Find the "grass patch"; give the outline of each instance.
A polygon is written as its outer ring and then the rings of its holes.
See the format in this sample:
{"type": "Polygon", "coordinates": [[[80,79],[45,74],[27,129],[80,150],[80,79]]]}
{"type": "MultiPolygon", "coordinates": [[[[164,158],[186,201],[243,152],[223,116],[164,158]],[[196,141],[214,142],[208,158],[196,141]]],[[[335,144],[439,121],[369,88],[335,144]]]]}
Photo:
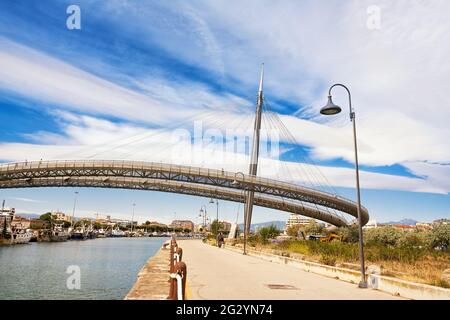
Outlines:
{"type": "MultiPolygon", "coordinates": [[[[394,247],[374,243],[365,245],[365,253],[366,265],[375,264],[381,267],[382,274],[408,280],[442,287],[449,288],[450,284],[441,278],[442,273],[447,269],[450,269],[450,253],[447,251],[442,251],[426,248],[416,248],[394,247]]],[[[325,243],[316,241],[296,240],[290,240],[279,243],[262,246],[261,247],[305,255],[307,260],[333,266],[340,263],[359,263],[359,247],[357,243],[349,243],[337,242],[325,243]]]]}

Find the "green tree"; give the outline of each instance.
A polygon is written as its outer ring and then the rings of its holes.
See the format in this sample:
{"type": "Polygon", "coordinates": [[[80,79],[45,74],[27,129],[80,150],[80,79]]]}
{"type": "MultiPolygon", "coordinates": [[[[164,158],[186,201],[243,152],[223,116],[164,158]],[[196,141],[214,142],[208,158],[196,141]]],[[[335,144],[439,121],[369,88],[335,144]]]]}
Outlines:
{"type": "Polygon", "coordinates": [[[304,228],[300,225],[295,225],[288,227],[286,231],[287,235],[291,236],[292,237],[297,237],[301,235],[301,233],[304,233],[304,228]]]}
{"type": "Polygon", "coordinates": [[[52,215],[50,212],[46,212],[48,213],[42,214],[39,218],[40,220],[44,220],[50,222],[50,224],[53,220],[52,215]]]}
{"type": "Polygon", "coordinates": [[[286,230],[287,235],[293,237],[297,237],[299,229],[299,226],[298,225],[295,225],[288,227],[286,230]]]}
{"type": "Polygon", "coordinates": [[[323,232],[324,228],[324,226],[323,225],[318,223],[315,221],[310,221],[309,224],[304,227],[304,232],[307,234],[319,234],[323,232]]]}
{"type": "Polygon", "coordinates": [[[280,234],[280,230],[277,229],[275,225],[272,225],[258,229],[258,235],[260,238],[262,243],[267,243],[269,239],[272,239],[276,237],[280,234]]]}
{"type": "Polygon", "coordinates": [[[211,224],[211,232],[215,237],[223,228],[223,224],[219,222],[216,220],[214,220],[211,224]]]}
{"type": "Polygon", "coordinates": [[[341,227],[337,229],[336,233],[341,236],[342,236],[342,240],[345,242],[354,243],[358,242],[359,238],[359,230],[358,226],[354,225],[354,226],[345,227],[341,227]]]}

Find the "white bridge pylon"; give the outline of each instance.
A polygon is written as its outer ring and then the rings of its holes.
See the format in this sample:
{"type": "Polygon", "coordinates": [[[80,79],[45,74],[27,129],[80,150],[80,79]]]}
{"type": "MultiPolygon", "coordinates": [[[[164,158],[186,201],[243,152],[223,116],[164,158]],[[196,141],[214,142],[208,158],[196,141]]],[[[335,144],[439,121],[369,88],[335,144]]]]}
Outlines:
{"type": "MultiPolygon", "coordinates": [[[[245,202],[246,197],[245,193],[249,190],[255,191],[253,203],[255,205],[303,215],[329,223],[336,226],[348,226],[348,221],[338,214],[334,210],[345,213],[357,218],[357,204],[351,200],[328,193],[299,185],[261,177],[246,175],[220,170],[160,163],[133,161],[103,160],[67,160],[65,161],[36,161],[4,164],[0,164],[0,189],[9,188],[54,187],[94,187],[148,190],[209,197],[238,202],[245,202]]],[[[368,209],[361,207],[361,221],[364,226],[369,220],[368,209]]]]}

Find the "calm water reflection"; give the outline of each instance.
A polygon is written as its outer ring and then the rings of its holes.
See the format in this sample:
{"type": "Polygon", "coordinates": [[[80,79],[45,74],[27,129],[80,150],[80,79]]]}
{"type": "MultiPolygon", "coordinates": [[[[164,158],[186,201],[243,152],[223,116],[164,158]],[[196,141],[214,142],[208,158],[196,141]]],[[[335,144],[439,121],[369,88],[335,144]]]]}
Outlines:
{"type": "Polygon", "coordinates": [[[25,245],[6,246],[0,247],[0,299],[123,299],[136,280],[138,272],[150,256],[154,255],[166,238],[102,238],[93,240],[77,241],[71,241],[59,243],[33,243],[25,245]],[[81,290],[67,290],[66,282],[69,276],[66,272],[69,265],[76,265],[80,267],[81,273],[81,290]]]}

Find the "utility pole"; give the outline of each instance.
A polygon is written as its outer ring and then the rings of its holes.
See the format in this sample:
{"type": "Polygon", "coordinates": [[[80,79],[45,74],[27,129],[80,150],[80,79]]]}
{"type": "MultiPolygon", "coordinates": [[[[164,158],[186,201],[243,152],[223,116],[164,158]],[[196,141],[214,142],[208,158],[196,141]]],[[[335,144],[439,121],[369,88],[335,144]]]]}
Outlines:
{"type": "MultiPolygon", "coordinates": [[[[249,168],[249,176],[256,176],[257,172],[259,153],[260,134],[262,113],[263,95],[264,66],[262,63],[261,72],[257,101],[256,114],[254,126],[253,140],[252,145],[251,158],[249,168]]],[[[246,245],[248,233],[250,232],[250,227],[251,223],[253,206],[254,196],[254,191],[251,187],[246,194],[246,200],[244,212],[244,254],[246,254],[246,245]]]]}
{"type": "Polygon", "coordinates": [[[77,191],[75,191],[74,194],[75,194],[74,199],[73,211],[72,216],[71,226],[72,228],[74,224],[75,208],[76,210],[77,197],[79,192],[77,191]]]}
{"type": "Polygon", "coordinates": [[[133,210],[132,208],[132,213],[131,228],[131,232],[133,232],[134,222],[134,216],[135,208],[136,204],[134,202],[132,205],[133,210]]]}

